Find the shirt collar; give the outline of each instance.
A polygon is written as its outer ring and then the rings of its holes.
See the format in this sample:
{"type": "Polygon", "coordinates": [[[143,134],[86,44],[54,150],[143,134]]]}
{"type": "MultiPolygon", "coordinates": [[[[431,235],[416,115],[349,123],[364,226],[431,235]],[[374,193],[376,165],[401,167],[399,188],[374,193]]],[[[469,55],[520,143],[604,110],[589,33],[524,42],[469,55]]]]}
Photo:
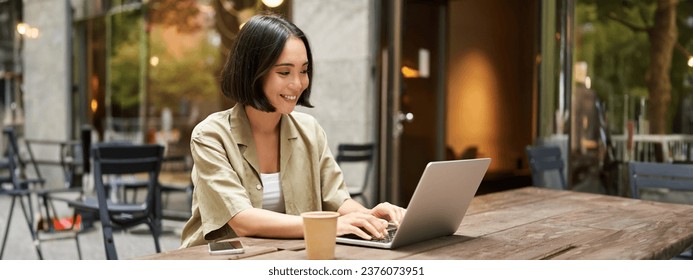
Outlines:
{"type": "MultiPolygon", "coordinates": [[[[230,132],[236,140],[238,147],[246,160],[255,170],[259,175],[259,167],[256,149],[249,121],[243,105],[237,104],[231,109],[229,119],[231,131],[230,132]]],[[[293,144],[298,137],[299,133],[298,129],[295,124],[290,115],[282,114],[280,122],[280,171],[283,178],[285,172],[281,171],[286,170],[288,161],[294,149],[293,144]]]]}

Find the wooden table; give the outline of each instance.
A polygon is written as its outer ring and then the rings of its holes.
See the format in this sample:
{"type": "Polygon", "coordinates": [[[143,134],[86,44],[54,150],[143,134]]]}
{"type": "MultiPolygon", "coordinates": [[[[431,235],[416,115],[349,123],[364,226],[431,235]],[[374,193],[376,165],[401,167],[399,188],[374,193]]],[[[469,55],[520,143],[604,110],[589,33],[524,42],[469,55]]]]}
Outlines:
{"type": "MultiPolygon", "coordinates": [[[[337,244],[336,259],[538,259],[670,259],[693,245],[693,205],[669,204],[611,196],[529,187],[494,193],[475,197],[459,229],[455,234],[391,250],[375,249],[337,244]]],[[[302,239],[281,239],[239,238],[247,245],[246,253],[238,255],[213,256],[208,254],[206,246],[197,246],[143,257],[139,259],[224,259],[305,260],[306,256],[302,239]]]]}

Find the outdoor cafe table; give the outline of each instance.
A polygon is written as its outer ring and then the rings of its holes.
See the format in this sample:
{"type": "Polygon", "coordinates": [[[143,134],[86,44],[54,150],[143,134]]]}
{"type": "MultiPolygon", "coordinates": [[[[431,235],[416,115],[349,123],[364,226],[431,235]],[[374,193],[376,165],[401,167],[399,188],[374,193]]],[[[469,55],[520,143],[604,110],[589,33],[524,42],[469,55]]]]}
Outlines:
{"type": "MultiPolygon", "coordinates": [[[[488,194],[475,197],[458,231],[453,235],[434,239],[391,250],[375,249],[338,244],[335,253],[337,259],[449,259],[653,259],[670,259],[693,245],[693,205],[672,204],[595,194],[530,187],[488,194]]],[[[207,246],[197,246],[142,257],[138,259],[246,259],[257,260],[305,260],[306,256],[302,239],[245,238],[240,238],[246,246],[246,253],[236,255],[210,255],[207,251],[207,246]]]]}

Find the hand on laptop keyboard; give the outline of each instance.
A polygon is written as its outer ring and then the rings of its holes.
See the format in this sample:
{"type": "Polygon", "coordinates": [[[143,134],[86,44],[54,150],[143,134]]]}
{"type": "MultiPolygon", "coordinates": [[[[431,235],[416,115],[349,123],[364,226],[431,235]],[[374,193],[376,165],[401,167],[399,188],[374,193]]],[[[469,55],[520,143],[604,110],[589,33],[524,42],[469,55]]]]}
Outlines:
{"type": "MultiPolygon", "coordinates": [[[[388,234],[378,238],[379,237],[370,236],[371,238],[365,240],[372,240],[380,242],[385,243],[391,242],[397,230],[397,228],[393,223],[389,223],[389,225],[387,229],[388,233],[388,234]]],[[[365,239],[355,234],[347,234],[342,237],[354,239],[365,239]]]]}
{"type": "Polygon", "coordinates": [[[388,202],[384,202],[377,205],[370,211],[372,215],[384,219],[389,220],[397,226],[401,223],[406,213],[406,209],[389,203],[388,202]]]}
{"type": "Polygon", "coordinates": [[[340,216],[338,220],[338,228],[337,235],[342,236],[348,234],[353,234],[359,236],[360,238],[368,240],[373,239],[381,239],[388,235],[387,231],[388,221],[376,217],[370,214],[361,212],[353,212],[348,214],[340,216]]]}

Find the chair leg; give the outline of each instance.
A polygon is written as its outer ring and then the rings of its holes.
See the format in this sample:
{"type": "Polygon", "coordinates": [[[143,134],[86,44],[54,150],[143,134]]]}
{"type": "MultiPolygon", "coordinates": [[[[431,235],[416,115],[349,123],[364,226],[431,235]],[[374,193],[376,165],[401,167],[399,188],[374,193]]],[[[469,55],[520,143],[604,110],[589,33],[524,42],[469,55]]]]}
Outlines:
{"type": "Polygon", "coordinates": [[[40,247],[40,241],[38,237],[38,232],[34,229],[33,224],[33,209],[32,205],[31,196],[27,195],[28,205],[24,205],[24,201],[20,196],[20,204],[22,211],[24,215],[30,232],[32,237],[33,244],[37,253],[39,260],[43,260],[42,253],[40,247]],[[26,212],[28,207],[28,213],[26,212]]]}
{"type": "Polygon", "coordinates": [[[77,247],[78,259],[81,260],[83,259],[81,252],[81,250],[79,240],[76,236],[75,238],[76,246],[77,247]]]}
{"type": "Polygon", "coordinates": [[[116,260],[118,259],[116,249],[114,244],[113,231],[112,227],[109,225],[103,225],[105,223],[109,223],[106,221],[107,222],[102,221],[103,229],[102,227],[102,229],[105,249],[106,254],[106,258],[109,260],[116,260]]]}
{"type": "Polygon", "coordinates": [[[160,254],[161,250],[159,239],[161,231],[161,221],[157,222],[156,220],[151,220],[149,221],[151,222],[147,223],[152,233],[154,239],[156,252],[160,254]]]}
{"type": "MultiPolygon", "coordinates": [[[[82,229],[82,225],[80,225],[80,228],[76,231],[75,232],[74,238],[75,240],[78,257],[79,260],[82,260],[81,247],[80,248],[79,237],[78,239],[79,234],[82,229]]],[[[70,229],[74,230],[74,227],[77,220],[78,212],[75,210],[73,213],[72,224],[72,228],[70,229]]]]}
{"type": "Polygon", "coordinates": [[[15,202],[16,196],[13,196],[11,202],[10,209],[7,222],[6,227],[5,233],[3,239],[2,247],[0,250],[0,260],[4,254],[5,247],[7,240],[12,219],[15,202]]]}
{"type": "MultiPolygon", "coordinates": [[[[40,197],[43,203],[43,207],[45,212],[45,218],[47,222],[48,228],[48,232],[53,232],[55,231],[54,226],[52,222],[52,217],[50,213],[51,209],[57,219],[57,212],[52,202],[49,202],[47,197],[44,195],[40,196],[40,197]]],[[[41,212],[40,207],[39,208],[38,212],[40,213],[41,212]]]]}

